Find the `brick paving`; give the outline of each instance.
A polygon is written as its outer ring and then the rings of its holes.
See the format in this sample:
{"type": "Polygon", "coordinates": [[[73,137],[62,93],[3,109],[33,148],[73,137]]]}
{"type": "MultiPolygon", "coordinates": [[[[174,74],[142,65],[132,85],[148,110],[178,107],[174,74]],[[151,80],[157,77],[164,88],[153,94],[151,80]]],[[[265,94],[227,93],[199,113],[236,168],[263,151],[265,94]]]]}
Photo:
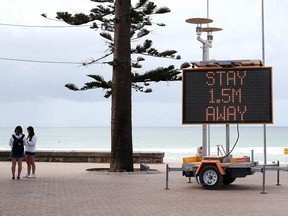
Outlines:
{"type": "MultiPolygon", "coordinates": [[[[149,164],[150,168],[159,170],[151,174],[109,174],[85,171],[89,168],[95,168],[108,167],[108,164],[88,163],[59,163],[37,162],[37,179],[29,179],[11,180],[10,162],[0,162],[0,216],[24,215],[35,216],[49,215],[58,216],[74,215],[121,216],[144,216],[149,215],[164,216],[219,215],[272,216],[287,216],[288,188],[288,172],[280,172],[280,186],[276,186],[276,171],[267,171],[266,186],[267,194],[261,194],[262,188],[262,173],[256,173],[249,177],[236,179],[234,183],[228,186],[222,186],[216,190],[205,190],[192,179],[192,183],[187,183],[188,178],[182,176],[181,172],[174,171],[169,173],[169,190],[165,190],[165,174],[166,164],[149,164]]],[[[171,164],[170,167],[180,167],[182,164],[171,164]]],[[[26,166],[23,162],[23,176],[25,173],[26,166]]],[[[134,165],[139,169],[139,163],[134,165]]]]}

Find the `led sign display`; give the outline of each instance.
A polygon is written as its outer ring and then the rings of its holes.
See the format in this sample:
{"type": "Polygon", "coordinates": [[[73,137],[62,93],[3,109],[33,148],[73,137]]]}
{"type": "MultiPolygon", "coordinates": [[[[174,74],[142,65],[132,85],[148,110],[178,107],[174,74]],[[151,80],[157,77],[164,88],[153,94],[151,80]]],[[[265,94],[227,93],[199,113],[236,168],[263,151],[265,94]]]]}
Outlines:
{"type": "Polygon", "coordinates": [[[183,124],[216,124],[239,123],[273,123],[272,104],[272,67],[230,67],[228,68],[202,68],[184,69],[183,72],[183,113],[182,111],[183,124]]]}

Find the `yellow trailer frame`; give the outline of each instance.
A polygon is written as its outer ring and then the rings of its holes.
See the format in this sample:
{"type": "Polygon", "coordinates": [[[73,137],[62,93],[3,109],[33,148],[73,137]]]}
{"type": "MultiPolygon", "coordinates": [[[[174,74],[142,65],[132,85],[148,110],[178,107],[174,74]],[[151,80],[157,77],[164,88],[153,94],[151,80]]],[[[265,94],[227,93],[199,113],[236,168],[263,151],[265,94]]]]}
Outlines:
{"type": "Polygon", "coordinates": [[[206,189],[213,189],[217,188],[221,184],[231,184],[237,178],[242,177],[246,177],[246,175],[251,175],[256,172],[251,168],[257,166],[258,162],[251,162],[250,157],[246,156],[239,158],[226,158],[222,156],[205,156],[202,158],[198,156],[191,157],[183,158],[183,162],[182,167],[183,175],[187,177],[196,177],[197,181],[206,189]]]}

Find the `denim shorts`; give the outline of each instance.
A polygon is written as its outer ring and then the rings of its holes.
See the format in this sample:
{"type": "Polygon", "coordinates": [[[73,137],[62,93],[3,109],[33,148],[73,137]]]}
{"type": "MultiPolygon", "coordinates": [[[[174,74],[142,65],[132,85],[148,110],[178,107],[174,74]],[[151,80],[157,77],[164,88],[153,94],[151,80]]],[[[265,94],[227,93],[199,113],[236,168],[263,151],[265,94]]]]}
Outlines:
{"type": "Polygon", "coordinates": [[[25,157],[24,152],[15,152],[11,151],[10,156],[10,158],[24,158],[25,157]]]}

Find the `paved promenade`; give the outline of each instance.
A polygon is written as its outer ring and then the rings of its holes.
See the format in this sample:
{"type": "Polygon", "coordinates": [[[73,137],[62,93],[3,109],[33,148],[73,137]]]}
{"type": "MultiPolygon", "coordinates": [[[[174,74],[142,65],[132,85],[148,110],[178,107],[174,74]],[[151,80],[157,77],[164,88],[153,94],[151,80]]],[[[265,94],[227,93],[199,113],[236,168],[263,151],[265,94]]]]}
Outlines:
{"type": "MultiPolygon", "coordinates": [[[[288,215],[288,172],[280,172],[280,186],[276,186],[276,171],[267,171],[266,188],[267,194],[261,194],[262,188],[262,173],[257,173],[242,179],[238,179],[232,184],[213,191],[205,190],[192,179],[193,183],[187,183],[188,178],[182,176],[181,172],[174,171],[169,173],[169,190],[165,190],[165,174],[166,164],[150,164],[150,169],[157,169],[159,173],[147,174],[108,174],[96,172],[89,172],[85,169],[92,168],[108,167],[108,164],[86,163],[54,163],[42,162],[37,163],[37,179],[29,179],[11,180],[10,162],[0,162],[0,216],[40,216],[44,215],[63,216],[88,216],[93,215],[102,216],[143,216],[179,216],[233,215],[258,216],[284,216],[288,215]]],[[[170,164],[171,167],[180,167],[180,164],[170,164]]],[[[23,163],[23,170],[25,175],[26,164],[23,163]]],[[[139,168],[139,164],[135,164],[135,168],[139,168]]]]}

